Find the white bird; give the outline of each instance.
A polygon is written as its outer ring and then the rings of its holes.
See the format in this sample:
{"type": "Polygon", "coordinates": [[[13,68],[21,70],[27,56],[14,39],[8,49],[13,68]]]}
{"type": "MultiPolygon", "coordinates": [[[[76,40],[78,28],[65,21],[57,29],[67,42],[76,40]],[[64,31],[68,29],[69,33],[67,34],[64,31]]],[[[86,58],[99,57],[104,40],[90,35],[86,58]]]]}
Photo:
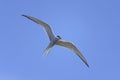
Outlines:
{"type": "Polygon", "coordinates": [[[85,58],[82,54],[73,43],[67,41],[61,40],[61,37],[59,36],[55,37],[49,25],[46,23],[36,18],[29,16],[25,15],[21,15],[35,22],[40,25],[42,25],[42,26],[45,30],[46,31],[48,36],[50,40],[50,42],[46,49],[45,48],[45,52],[46,56],[54,45],[57,45],[71,49],[71,50],[77,54],[80,58],[87,66],[88,68],[89,66],[86,59],[85,58]]]}

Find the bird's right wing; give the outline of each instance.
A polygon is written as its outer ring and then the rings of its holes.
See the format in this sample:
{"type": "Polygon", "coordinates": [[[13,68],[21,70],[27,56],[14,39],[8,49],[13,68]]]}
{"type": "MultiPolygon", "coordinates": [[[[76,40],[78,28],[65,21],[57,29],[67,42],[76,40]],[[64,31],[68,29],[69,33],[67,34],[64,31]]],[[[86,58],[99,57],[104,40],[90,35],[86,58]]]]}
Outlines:
{"type": "Polygon", "coordinates": [[[48,24],[38,19],[31,16],[23,15],[21,15],[37,23],[38,24],[43,25],[41,26],[45,29],[50,40],[54,39],[55,37],[52,31],[52,30],[48,24]]]}
{"type": "Polygon", "coordinates": [[[86,59],[85,58],[82,54],[73,43],[61,40],[58,40],[56,44],[57,45],[68,48],[75,52],[82,60],[87,66],[88,68],[89,66],[86,59]]]}

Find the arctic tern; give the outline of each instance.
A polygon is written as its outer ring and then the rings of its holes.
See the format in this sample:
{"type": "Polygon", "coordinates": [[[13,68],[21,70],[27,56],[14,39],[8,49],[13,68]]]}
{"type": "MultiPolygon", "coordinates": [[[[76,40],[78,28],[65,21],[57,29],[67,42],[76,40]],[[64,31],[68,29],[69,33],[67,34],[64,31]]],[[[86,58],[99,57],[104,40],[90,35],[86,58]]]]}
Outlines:
{"type": "Polygon", "coordinates": [[[45,52],[44,52],[46,56],[48,54],[51,49],[54,45],[57,45],[71,49],[74,53],[75,52],[86,65],[88,68],[89,66],[86,59],[85,58],[82,54],[74,44],[70,42],[62,40],[60,36],[56,36],[56,38],[52,31],[51,27],[46,23],[38,19],[31,16],[23,15],[21,15],[29,19],[42,26],[45,30],[46,31],[49,38],[50,42],[46,49],[45,48],[45,52]]]}

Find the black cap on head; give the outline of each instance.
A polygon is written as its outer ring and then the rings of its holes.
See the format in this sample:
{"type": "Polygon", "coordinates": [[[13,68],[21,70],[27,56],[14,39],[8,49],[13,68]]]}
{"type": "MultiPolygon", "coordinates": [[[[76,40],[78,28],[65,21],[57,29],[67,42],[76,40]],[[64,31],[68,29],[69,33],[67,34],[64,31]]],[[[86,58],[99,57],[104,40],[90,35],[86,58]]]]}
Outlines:
{"type": "Polygon", "coordinates": [[[58,35],[56,36],[60,39],[62,38],[58,35]]]}

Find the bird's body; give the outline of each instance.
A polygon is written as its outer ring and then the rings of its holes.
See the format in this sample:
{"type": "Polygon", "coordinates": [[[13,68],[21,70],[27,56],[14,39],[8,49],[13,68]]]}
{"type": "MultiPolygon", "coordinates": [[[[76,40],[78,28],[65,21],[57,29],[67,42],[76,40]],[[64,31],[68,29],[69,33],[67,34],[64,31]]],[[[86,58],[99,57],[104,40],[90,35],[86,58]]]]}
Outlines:
{"type": "Polygon", "coordinates": [[[45,48],[44,54],[46,54],[46,56],[54,45],[57,45],[71,49],[72,51],[76,53],[87,66],[88,68],[89,66],[86,59],[85,58],[82,54],[73,43],[66,41],[62,40],[60,36],[57,36],[55,37],[50,26],[46,23],[36,18],[29,16],[25,15],[21,15],[37,23],[38,24],[42,25],[42,26],[45,30],[46,31],[49,38],[50,42],[46,49],[45,48]]]}

